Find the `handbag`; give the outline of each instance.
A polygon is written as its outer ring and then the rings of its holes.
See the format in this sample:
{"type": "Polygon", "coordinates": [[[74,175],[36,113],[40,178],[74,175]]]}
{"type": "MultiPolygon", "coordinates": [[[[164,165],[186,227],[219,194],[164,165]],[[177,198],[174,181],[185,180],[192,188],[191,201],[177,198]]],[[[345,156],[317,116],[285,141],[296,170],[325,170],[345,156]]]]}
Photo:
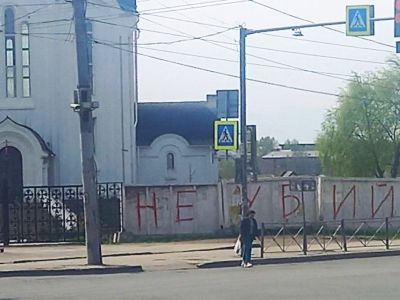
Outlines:
{"type": "Polygon", "coordinates": [[[237,256],[241,256],[241,242],[239,237],[238,237],[235,243],[234,248],[234,252],[237,256]]]}

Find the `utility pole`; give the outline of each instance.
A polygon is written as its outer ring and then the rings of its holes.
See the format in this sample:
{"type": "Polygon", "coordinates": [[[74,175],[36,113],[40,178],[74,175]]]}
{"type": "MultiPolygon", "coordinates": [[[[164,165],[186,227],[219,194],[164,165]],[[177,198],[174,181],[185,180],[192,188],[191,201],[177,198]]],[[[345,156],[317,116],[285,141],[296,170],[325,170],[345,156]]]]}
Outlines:
{"type": "Polygon", "coordinates": [[[74,110],[79,113],[80,121],[81,155],[83,177],[85,227],[85,235],[87,254],[87,261],[88,265],[102,265],[101,242],[101,237],[99,211],[96,187],[96,174],[94,158],[94,127],[93,123],[92,110],[97,107],[96,103],[92,102],[92,94],[89,68],[88,47],[88,43],[86,23],[86,10],[87,0],[72,0],[74,15],[78,73],[77,100],[71,105],[74,110]]]}

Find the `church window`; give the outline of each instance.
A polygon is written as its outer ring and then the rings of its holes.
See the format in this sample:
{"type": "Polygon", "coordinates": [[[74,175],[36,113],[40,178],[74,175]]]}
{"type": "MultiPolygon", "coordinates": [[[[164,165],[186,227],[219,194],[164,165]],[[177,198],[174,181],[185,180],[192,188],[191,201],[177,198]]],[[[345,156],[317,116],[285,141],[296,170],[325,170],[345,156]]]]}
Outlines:
{"type": "Polygon", "coordinates": [[[167,156],[167,170],[174,170],[175,168],[175,158],[173,153],[168,153],[167,156]]]}
{"type": "Polygon", "coordinates": [[[29,30],[29,26],[27,23],[23,23],[21,28],[22,50],[22,85],[23,97],[30,97],[31,95],[30,62],[30,51],[29,30]]]}
{"type": "Polygon", "coordinates": [[[7,8],[5,11],[5,23],[4,21],[5,29],[5,44],[6,56],[5,60],[6,64],[6,96],[12,98],[16,97],[16,70],[15,47],[15,17],[14,12],[12,8],[7,8]]]}

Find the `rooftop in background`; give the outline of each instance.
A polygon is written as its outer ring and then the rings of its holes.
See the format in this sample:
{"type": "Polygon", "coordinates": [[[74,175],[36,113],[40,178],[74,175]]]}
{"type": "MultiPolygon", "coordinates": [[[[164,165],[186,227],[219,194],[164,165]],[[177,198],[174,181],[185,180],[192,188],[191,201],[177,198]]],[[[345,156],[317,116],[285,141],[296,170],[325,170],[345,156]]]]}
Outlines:
{"type": "Polygon", "coordinates": [[[315,150],[316,145],[311,143],[307,143],[303,144],[298,143],[296,144],[279,144],[281,150],[285,150],[302,151],[311,151],[315,150]]]}
{"type": "Polygon", "coordinates": [[[159,102],[139,103],[138,108],[137,146],[148,146],[158,137],[165,134],[175,134],[181,136],[187,140],[190,145],[212,145],[213,139],[213,123],[216,118],[216,109],[215,102],[211,101],[193,101],[191,102],[159,102]]]}
{"type": "Polygon", "coordinates": [[[261,157],[264,159],[287,158],[296,158],[300,157],[317,158],[318,156],[318,151],[315,150],[315,144],[279,144],[280,148],[274,150],[267,154],[261,157]]]}

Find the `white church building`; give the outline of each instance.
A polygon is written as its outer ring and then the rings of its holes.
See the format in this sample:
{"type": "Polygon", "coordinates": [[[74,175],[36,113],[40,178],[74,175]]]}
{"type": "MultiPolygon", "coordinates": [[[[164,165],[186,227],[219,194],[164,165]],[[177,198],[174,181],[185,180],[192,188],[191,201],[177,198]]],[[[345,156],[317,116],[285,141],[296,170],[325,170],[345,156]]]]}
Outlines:
{"type": "MultiPolygon", "coordinates": [[[[0,169],[0,179],[7,179],[9,183],[16,182],[25,186],[34,185],[62,185],[81,184],[81,160],[79,130],[79,117],[70,107],[77,84],[77,63],[74,33],[73,12],[71,1],[57,0],[1,0],[0,7],[0,169]]],[[[99,102],[101,108],[94,110],[95,142],[95,159],[97,170],[98,182],[119,182],[134,183],[135,131],[136,90],[134,44],[138,18],[135,10],[129,11],[129,1],[134,9],[136,1],[100,0],[88,1],[87,9],[89,44],[89,58],[92,77],[93,100],[99,102]],[[105,16],[114,17],[110,20],[105,22],[105,16]]]]}

